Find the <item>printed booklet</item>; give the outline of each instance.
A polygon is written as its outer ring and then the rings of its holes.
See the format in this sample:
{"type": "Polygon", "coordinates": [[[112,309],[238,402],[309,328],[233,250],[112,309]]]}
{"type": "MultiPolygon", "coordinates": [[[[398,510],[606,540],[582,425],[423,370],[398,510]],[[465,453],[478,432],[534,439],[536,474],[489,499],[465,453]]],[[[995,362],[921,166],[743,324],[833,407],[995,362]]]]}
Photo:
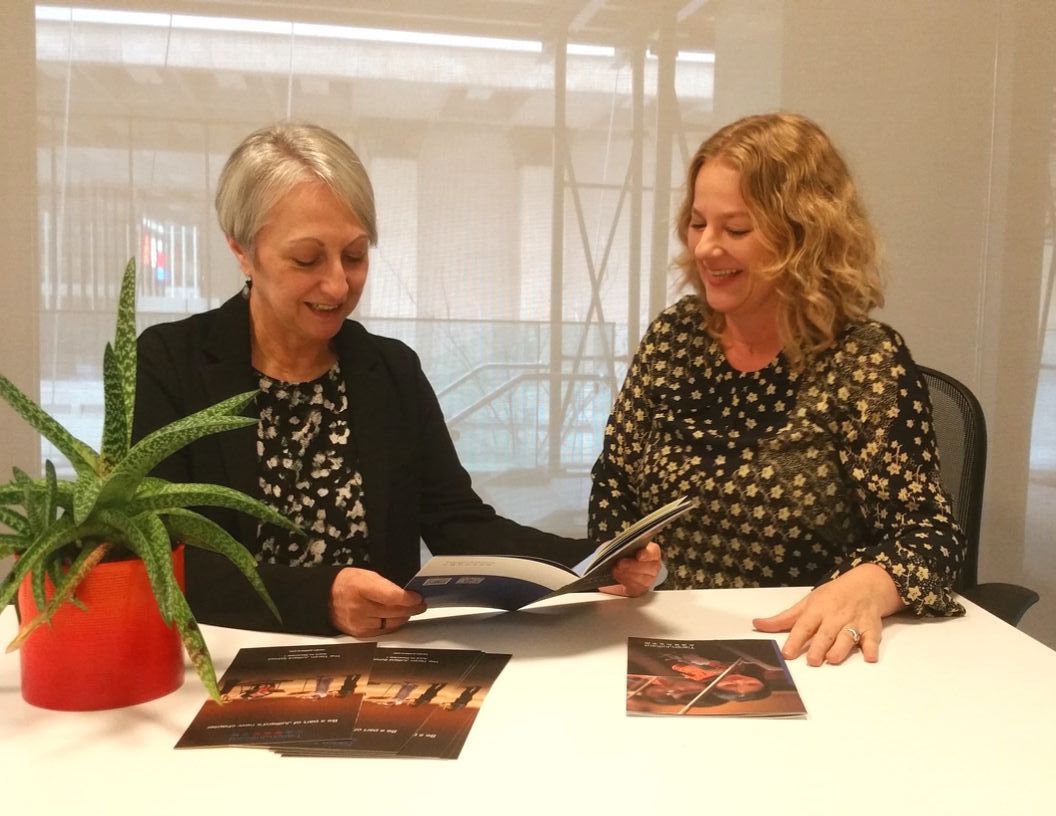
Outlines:
{"type": "Polygon", "coordinates": [[[677,640],[629,637],[625,710],[630,715],[747,716],[786,717],[805,716],[806,710],[775,640],[769,639],[707,640],[677,640]]]}
{"type": "Polygon", "coordinates": [[[224,703],[207,700],[175,748],[232,746],[265,747],[288,756],[391,756],[457,758],[488,691],[511,656],[458,649],[384,648],[372,643],[336,643],[315,645],[241,649],[219,682],[224,703]]]}
{"type": "Polygon", "coordinates": [[[404,588],[420,593],[430,607],[461,606],[516,610],[536,601],[570,592],[593,590],[612,584],[611,569],[619,559],[631,556],[646,545],[658,531],[695,506],[690,499],[684,497],[670,503],[639,520],[614,538],[598,547],[580,574],[560,564],[526,556],[433,556],[404,588]]]}
{"type": "Polygon", "coordinates": [[[182,748],[234,745],[250,746],[319,739],[338,739],[352,736],[363,696],[362,691],[371,670],[376,643],[335,643],[307,646],[286,646],[240,649],[219,683],[223,704],[207,700],[175,747],[182,748]]]}
{"type": "MultiPolygon", "coordinates": [[[[376,667],[389,678],[389,682],[375,682],[373,674],[354,739],[346,741],[283,745],[274,749],[284,756],[379,756],[457,758],[487,693],[510,658],[508,654],[481,653],[465,673],[456,678],[448,671],[426,675],[417,672],[404,673],[384,654],[406,655],[406,649],[379,649],[376,667]],[[443,676],[451,677],[448,681],[437,679],[443,676]]],[[[442,650],[413,650],[434,653],[442,650]]]]}

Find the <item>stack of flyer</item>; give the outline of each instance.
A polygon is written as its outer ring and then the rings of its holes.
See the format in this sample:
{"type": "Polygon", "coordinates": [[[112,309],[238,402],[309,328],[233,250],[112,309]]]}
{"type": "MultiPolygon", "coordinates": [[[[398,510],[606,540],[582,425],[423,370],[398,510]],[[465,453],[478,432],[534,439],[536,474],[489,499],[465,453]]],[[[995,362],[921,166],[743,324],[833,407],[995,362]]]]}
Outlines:
{"type": "Polygon", "coordinates": [[[285,756],[377,756],[457,758],[484,699],[511,655],[458,649],[383,648],[374,643],[337,643],[241,649],[219,683],[223,704],[207,700],[175,747],[182,748],[230,746],[267,747],[285,756]]]}

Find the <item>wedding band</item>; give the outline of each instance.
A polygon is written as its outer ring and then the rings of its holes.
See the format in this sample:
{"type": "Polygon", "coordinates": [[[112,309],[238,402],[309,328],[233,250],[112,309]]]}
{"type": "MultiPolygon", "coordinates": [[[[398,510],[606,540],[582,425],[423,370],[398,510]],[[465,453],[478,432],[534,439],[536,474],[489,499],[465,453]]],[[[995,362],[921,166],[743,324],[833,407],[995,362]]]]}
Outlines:
{"type": "Polygon", "coordinates": [[[858,645],[861,639],[861,633],[853,627],[845,627],[844,631],[848,633],[852,639],[854,645],[858,645]]]}
{"type": "MultiPolygon", "coordinates": [[[[387,623],[387,618],[379,618],[379,625],[378,629],[383,631],[386,627],[387,623]]],[[[857,642],[857,638],[856,640],[855,642],[857,642]]]]}

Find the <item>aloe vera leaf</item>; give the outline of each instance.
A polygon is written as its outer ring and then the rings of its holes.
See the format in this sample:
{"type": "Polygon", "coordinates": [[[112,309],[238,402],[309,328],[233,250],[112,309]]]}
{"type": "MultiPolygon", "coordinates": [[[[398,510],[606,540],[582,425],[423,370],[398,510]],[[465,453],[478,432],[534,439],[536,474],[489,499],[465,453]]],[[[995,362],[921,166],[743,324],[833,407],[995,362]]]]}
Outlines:
{"type": "Polygon", "coordinates": [[[84,522],[95,508],[104,482],[100,477],[93,472],[86,471],[78,476],[75,482],[73,495],[74,501],[73,510],[74,520],[77,524],[84,522]]]}
{"type": "Polygon", "coordinates": [[[18,554],[22,552],[26,545],[27,539],[23,536],[15,534],[0,534],[0,558],[18,554]]]}
{"type": "Polygon", "coordinates": [[[0,522],[8,527],[20,536],[30,536],[30,523],[26,517],[14,510],[9,508],[0,506],[0,522]]]}
{"type": "Polygon", "coordinates": [[[45,606],[46,600],[46,577],[49,572],[56,573],[58,568],[57,559],[52,559],[48,565],[44,568],[37,570],[30,575],[32,595],[37,609],[41,609],[45,606]]]}
{"type": "Polygon", "coordinates": [[[134,255],[129,260],[123,273],[118,303],[114,348],[119,377],[126,437],[123,446],[123,451],[127,451],[131,446],[131,439],[135,404],[137,355],[135,314],[136,302],[136,263],[134,255]]]}
{"type": "Polygon", "coordinates": [[[24,419],[67,458],[78,473],[84,470],[95,470],[98,465],[98,456],[88,445],[77,439],[56,420],[47,413],[8,379],[0,374],[0,396],[24,419]]]}
{"type": "Polygon", "coordinates": [[[129,436],[125,411],[122,376],[113,347],[108,342],[104,348],[103,367],[104,403],[104,417],[102,443],[100,452],[105,470],[111,470],[128,452],[129,436]]]}
{"type": "Polygon", "coordinates": [[[49,524],[55,521],[59,498],[58,484],[55,467],[50,459],[45,461],[45,479],[44,512],[45,523],[49,524]]]}
{"type": "MultiPolygon", "coordinates": [[[[64,568],[64,562],[68,562],[68,558],[65,550],[60,550],[52,557],[46,560],[45,564],[42,570],[37,571],[42,573],[45,572],[51,579],[53,586],[57,586],[62,583],[64,568]]],[[[40,597],[43,597],[43,579],[41,582],[41,593],[40,597]]],[[[43,608],[43,604],[38,604],[38,609],[43,608]]],[[[34,576],[36,579],[36,572],[34,576]]]]}
{"type": "Polygon", "coordinates": [[[44,529],[45,525],[43,501],[38,501],[33,492],[33,480],[23,471],[17,467],[13,467],[13,482],[21,491],[21,504],[24,510],[24,514],[29,526],[29,535],[36,537],[44,529]]]}
{"type": "Polygon", "coordinates": [[[217,702],[222,702],[212,660],[203,636],[190,608],[182,594],[178,594],[175,599],[174,617],[186,652],[201,681],[212,699],[217,702]]]}
{"type": "Polygon", "coordinates": [[[101,537],[110,531],[102,524],[93,521],[75,525],[70,517],[63,516],[29,544],[14,563],[11,570],[0,584],[0,608],[6,606],[11,600],[25,576],[46,564],[50,556],[71,542],[101,537]]]}
{"type": "Polygon", "coordinates": [[[183,421],[193,421],[195,417],[206,417],[240,415],[242,410],[258,395],[259,390],[251,390],[230,397],[187,417],[183,421]]]}
{"type": "MultiPolygon", "coordinates": [[[[13,481],[0,486],[0,506],[7,505],[24,505],[25,499],[25,488],[13,481]]],[[[57,481],[55,485],[55,503],[58,507],[67,508],[73,508],[73,484],[66,481],[57,481]]],[[[47,482],[43,480],[33,480],[31,486],[34,497],[46,494],[49,489],[47,482]]]]}
{"type": "Polygon", "coordinates": [[[50,621],[60,606],[72,597],[81,582],[92,568],[99,563],[112,546],[108,541],[95,547],[82,550],[60,583],[56,584],[52,597],[46,604],[37,604],[38,614],[30,620],[23,622],[16,637],[6,646],[6,652],[12,652],[21,646],[32,632],[40,625],[50,621]]]}
{"type": "Polygon", "coordinates": [[[95,515],[98,522],[117,532],[115,542],[123,545],[142,560],[162,617],[166,623],[172,623],[174,610],[174,597],[182,594],[178,586],[172,564],[170,539],[159,518],[147,514],[134,521],[122,512],[111,508],[100,508],[95,515]]]}
{"type": "Polygon", "coordinates": [[[282,621],[281,616],[257,571],[257,564],[251,553],[225,530],[214,522],[192,511],[183,509],[171,509],[160,512],[173,540],[182,541],[187,545],[217,553],[227,558],[240,570],[272,612],[278,621],[282,621]]]}
{"type": "Polygon", "coordinates": [[[255,419],[239,416],[212,416],[202,417],[196,414],[185,420],[181,420],[152,433],[133,446],[123,460],[104,478],[98,501],[103,504],[116,500],[127,500],[131,498],[144,476],[160,462],[189,443],[207,435],[235,429],[257,423],[255,419]]]}
{"type": "Polygon", "coordinates": [[[201,506],[220,507],[237,510],[295,533],[304,535],[300,528],[272,507],[237,490],[220,485],[188,483],[161,483],[142,484],[134,497],[127,505],[126,512],[132,516],[145,511],[162,511],[170,509],[201,506]]]}

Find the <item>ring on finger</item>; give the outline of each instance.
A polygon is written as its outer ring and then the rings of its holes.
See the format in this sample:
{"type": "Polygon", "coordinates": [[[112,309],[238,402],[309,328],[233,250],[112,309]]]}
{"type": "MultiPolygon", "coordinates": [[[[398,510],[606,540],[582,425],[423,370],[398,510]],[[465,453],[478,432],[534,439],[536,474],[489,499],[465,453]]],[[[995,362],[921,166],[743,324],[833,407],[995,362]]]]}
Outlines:
{"type": "Polygon", "coordinates": [[[858,630],[853,627],[848,626],[844,628],[844,631],[848,633],[852,640],[854,645],[858,645],[861,639],[861,634],[858,630]]]}
{"type": "Polygon", "coordinates": [[[379,624],[378,629],[383,630],[387,627],[387,619],[383,617],[379,619],[379,624]]]}

